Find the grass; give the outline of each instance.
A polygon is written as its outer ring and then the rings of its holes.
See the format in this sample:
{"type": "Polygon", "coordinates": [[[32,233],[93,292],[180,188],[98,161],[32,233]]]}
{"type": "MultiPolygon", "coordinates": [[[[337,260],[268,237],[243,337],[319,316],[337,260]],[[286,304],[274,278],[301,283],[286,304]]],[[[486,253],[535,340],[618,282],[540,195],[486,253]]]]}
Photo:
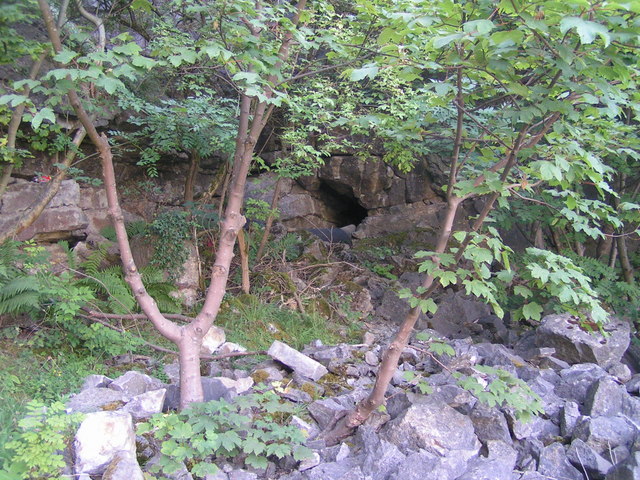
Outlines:
{"type": "Polygon", "coordinates": [[[102,359],[88,356],[80,357],[72,352],[42,353],[33,350],[27,341],[16,338],[2,338],[0,342],[0,470],[9,457],[4,447],[16,426],[18,420],[25,411],[26,404],[32,400],[40,400],[48,404],[61,399],[70,393],[77,391],[86,376],[93,373],[104,373],[106,368],[102,363],[102,359]]]}
{"type": "Polygon", "coordinates": [[[275,339],[284,342],[295,348],[300,349],[305,345],[316,339],[320,339],[325,345],[344,341],[336,325],[332,324],[318,314],[307,314],[286,309],[270,303],[263,303],[256,297],[252,295],[242,295],[228,301],[219,316],[216,324],[224,328],[227,334],[227,340],[240,344],[251,350],[267,350],[275,339]]]}

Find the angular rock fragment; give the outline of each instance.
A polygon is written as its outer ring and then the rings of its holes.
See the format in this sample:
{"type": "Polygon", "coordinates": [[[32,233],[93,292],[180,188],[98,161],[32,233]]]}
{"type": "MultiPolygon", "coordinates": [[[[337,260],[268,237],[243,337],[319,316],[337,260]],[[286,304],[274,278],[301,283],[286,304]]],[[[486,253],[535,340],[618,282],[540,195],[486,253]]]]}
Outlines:
{"type": "Polygon", "coordinates": [[[316,381],[329,372],[323,365],[298,351],[283,343],[278,341],[274,341],[267,353],[276,360],[286,365],[299,374],[309,378],[314,381],[316,381]]]}

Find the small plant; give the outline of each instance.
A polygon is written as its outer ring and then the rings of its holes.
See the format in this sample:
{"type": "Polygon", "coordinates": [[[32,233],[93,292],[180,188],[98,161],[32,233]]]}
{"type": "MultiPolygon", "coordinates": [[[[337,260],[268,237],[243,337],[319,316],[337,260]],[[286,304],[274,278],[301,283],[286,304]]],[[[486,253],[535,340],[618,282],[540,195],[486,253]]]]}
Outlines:
{"type": "Polygon", "coordinates": [[[247,465],[257,468],[266,468],[269,457],[282,458],[291,454],[297,461],[307,457],[310,451],[302,445],[305,440],[303,432],[295,426],[282,424],[281,420],[288,417],[294,406],[288,403],[283,403],[273,391],[237,397],[231,402],[220,400],[193,405],[179,413],[159,414],[138,427],[138,434],[150,434],[161,442],[161,458],[151,469],[153,473],[163,473],[169,475],[176,472],[186,464],[191,474],[197,478],[202,478],[209,474],[214,474],[218,469],[215,463],[229,459],[241,457],[247,465]]]}
{"type": "Polygon", "coordinates": [[[182,274],[183,266],[189,255],[189,250],[186,242],[192,238],[192,229],[198,225],[188,218],[188,212],[180,211],[168,211],[158,215],[154,221],[150,224],[150,230],[156,237],[156,241],[154,242],[155,250],[151,264],[166,271],[171,279],[176,279],[182,274]]]}
{"type": "Polygon", "coordinates": [[[464,375],[458,372],[453,375],[458,378],[458,384],[471,393],[479,400],[489,406],[508,407],[514,410],[516,418],[523,422],[529,422],[533,416],[543,413],[542,399],[522,380],[515,377],[508,371],[485,365],[477,365],[473,367],[477,375],[464,375]]]}
{"type": "MultiPolygon", "coordinates": [[[[456,353],[452,346],[437,338],[427,332],[420,332],[416,334],[416,340],[427,348],[427,353],[434,358],[433,355],[440,355],[455,356],[456,353]]],[[[405,371],[403,374],[403,378],[408,382],[416,386],[422,394],[427,394],[432,393],[433,389],[422,375],[414,371],[405,371]]]]}
{"type": "Polygon", "coordinates": [[[6,443],[4,447],[11,454],[11,458],[0,472],[2,479],[11,480],[46,478],[59,478],[65,465],[63,454],[72,435],[73,429],[80,421],[80,415],[68,415],[64,412],[65,407],[63,403],[57,401],[48,407],[38,401],[32,401],[27,406],[26,416],[18,422],[18,429],[14,434],[12,440],[6,443]]]}

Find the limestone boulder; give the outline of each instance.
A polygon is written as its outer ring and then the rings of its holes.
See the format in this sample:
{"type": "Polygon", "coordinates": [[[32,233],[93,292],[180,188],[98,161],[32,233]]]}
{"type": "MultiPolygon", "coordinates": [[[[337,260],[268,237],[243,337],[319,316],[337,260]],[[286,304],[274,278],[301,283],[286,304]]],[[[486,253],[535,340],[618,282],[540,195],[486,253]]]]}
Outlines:
{"type": "Polygon", "coordinates": [[[135,443],[135,434],[131,414],[120,412],[111,411],[91,413],[87,415],[77,431],[74,442],[76,459],[75,464],[75,473],[95,475],[104,473],[107,468],[118,455],[124,455],[135,459],[136,448],[135,443]]]}
{"type": "Polygon", "coordinates": [[[579,320],[568,314],[550,315],[543,318],[541,325],[537,330],[535,342],[539,346],[554,348],[556,357],[571,364],[586,363],[594,363],[606,368],[619,363],[630,343],[630,324],[623,320],[613,319],[604,326],[606,336],[598,332],[590,332],[581,328],[579,320]]]}

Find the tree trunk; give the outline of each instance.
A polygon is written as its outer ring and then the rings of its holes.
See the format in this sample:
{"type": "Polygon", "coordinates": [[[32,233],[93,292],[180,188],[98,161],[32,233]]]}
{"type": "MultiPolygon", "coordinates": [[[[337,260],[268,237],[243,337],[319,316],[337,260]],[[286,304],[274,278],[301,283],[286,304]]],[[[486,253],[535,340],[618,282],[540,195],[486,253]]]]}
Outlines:
{"type": "MultiPolygon", "coordinates": [[[[66,177],[67,168],[71,165],[76,155],[76,148],[68,151],[63,162],[63,166],[51,181],[46,184],[46,189],[34,203],[30,206],[28,211],[23,215],[17,223],[0,234],[0,243],[20,233],[29,227],[36,221],[59,190],[61,183],[66,177]]],[[[73,143],[75,147],[79,147],[86,135],[86,130],[81,126],[74,136],[73,143]]]]}
{"type": "Polygon", "coordinates": [[[241,274],[242,272],[241,288],[243,293],[248,294],[250,293],[249,259],[248,243],[245,235],[244,230],[240,230],[238,234],[238,242],[239,250],[241,261],[241,274]]]}
{"type": "Polygon", "coordinates": [[[197,151],[193,150],[191,153],[190,166],[186,177],[184,191],[184,202],[187,203],[193,202],[194,198],[194,187],[195,179],[198,169],[200,161],[200,157],[197,151]]]}
{"type": "Polygon", "coordinates": [[[274,192],[271,204],[271,211],[267,219],[265,227],[258,250],[256,256],[255,262],[258,263],[262,257],[266,246],[271,228],[273,223],[274,217],[274,213],[278,205],[282,180],[279,176],[274,189],[274,192]]]}

